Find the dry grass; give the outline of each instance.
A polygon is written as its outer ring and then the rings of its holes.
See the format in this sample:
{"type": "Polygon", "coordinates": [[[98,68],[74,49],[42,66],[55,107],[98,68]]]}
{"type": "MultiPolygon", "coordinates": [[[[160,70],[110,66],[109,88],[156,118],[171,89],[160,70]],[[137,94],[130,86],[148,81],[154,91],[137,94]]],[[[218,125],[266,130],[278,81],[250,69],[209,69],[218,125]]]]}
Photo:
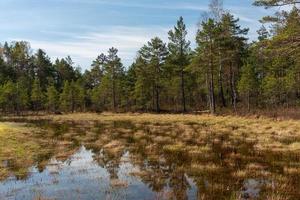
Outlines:
{"type": "MultiPolygon", "coordinates": [[[[280,121],[268,118],[259,118],[228,116],[194,115],[177,115],[165,114],[161,115],[149,114],[117,114],[105,113],[100,115],[89,113],[74,114],[58,116],[46,116],[46,118],[61,122],[66,121],[75,121],[79,122],[94,121],[108,122],[115,121],[122,121],[135,123],[168,124],[176,124],[177,135],[174,135],[174,130],[170,132],[170,136],[176,137],[181,136],[185,141],[193,140],[205,137],[213,133],[221,136],[228,133],[231,140],[243,140],[245,139],[249,142],[257,142],[256,145],[257,150],[265,150],[272,149],[276,151],[300,151],[300,122],[296,120],[280,120],[280,121]],[[200,126],[196,132],[190,128],[194,124],[200,126]],[[291,141],[289,142],[283,142],[285,141],[291,141]]],[[[150,131],[153,133],[161,131],[164,127],[150,126],[150,131]]],[[[162,143],[169,143],[166,138],[160,137],[155,140],[161,140],[162,143]]],[[[163,131],[166,135],[167,130],[163,131]]],[[[170,128],[174,129],[174,126],[170,128]]]]}
{"type": "MultiPolygon", "coordinates": [[[[289,176],[300,176],[300,168],[298,164],[300,149],[300,121],[292,120],[276,120],[269,118],[226,116],[165,114],[161,115],[149,114],[119,114],[105,113],[101,114],[87,113],[79,113],[75,114],[40,116],[32,116],[25,118],[31,120],[49,120],[60,125],[68,122],[71,126],[70,130],[63,130],[56,147],[57,151],[54,155],[60,155],[64,160],[75,151],[67,148],[75,139],[79,145],[87,145],[97,152],[101,149],[108,160],[118,161],[125,151],[130,151],[132,163],[143,166],[145,159],[155,167],[134,174],[145,180],[152,179],[156,175],[162,179],[161,170],[155,168],[161,165],[165,167],[170,166],[174,167],[174,178],[178,175],[179,168],[188,175],[197,178],[206,177],[208,188],[212,186],[215,193],[221,192],[228,193],[227,186],[241,185],[232,191],[240,190],[242,182],[250,178],[266,179],[271,178],[277,183],[276,188],[279,193],[271,198],[280,199],[287,189],[294,193],[293,188],[286,188],[290,180],[289,176]]],[[[7,137],[3,130],[13,130],[16,125],[4,124],[0,128],[0,142],[7,137]]],[[[123,187],[127,185],[114,179],[110,185],[117,187],[123,187]]],[[[12,134],[12,137],[23,138],[22,130],[15,129],[21,135],[12,134]]],[[[8,171],[2,168],[0,163],[0,177],[8,171]]],[[[275,188],[266,188],[269,192],[275,188]]]]}
{"type": "Polygon", "coordinates": [[[113,179],[109,181],[111,182],[110,183],[111,187],[116,188],[124,188],[128,187],[128,183],[125,181],[124,181],[117,179],[113,179]]]}
{"type": "Polygon", "coordinates": [[[28,140],[34,133],[38,131],[37,129],[29,128],[25,127],[21,124],[9,123],[0,123],[0,163],[3,163],[5,160],[8,164],[6,165],[14,165],[12,166],[6,166],[0,165],[0,180],[8,176],[9,170],[8,172],[7,167],[13,168],[15,175],[20,176],[25,176],[28,170],[24,170],[23,165],[28,167],[34,164],[34,160],[35,152],[39,152],[40,148],[39,144],[33,140],[28,140]]]}
{"type": "Polygon", "coordinates": [[[24,123],[6,123],[0,122],[0,180],[3,180],[12,175],[16,176],[19,179],[25,179],[28,175],[28,169],[36,164],[40,167],[45,167],[51,156],[55,154],[56,160],[64,161],[72,155],[77,150],[73,148],[69,148],[72,144],[72,142],[63,140],[59,141],[53,138],[53,131],[48,132],[37,127],[28,126],[24,123]]]}
{"type": "Polygon", "coordinates": [[[60,122],[71,121],[80,123],[81,122],[85,124],[90,123],[96,121],[105,122],[118,121],[138,123],[167,124],[179,122],[189,124],[201,124],[207,126],[215,125],[219,125],[219,128],[223,128],[229,131],[242,128],[245,130],[248,128],[255,130],[257,133],[262,132],[266,132],[279,131],[278,134],[292,134],[300,129],[300,122],[296,120],[277,120],[270,118],[260,117],[262,118],[250,117],[228,116],[197,115],[185,114],[163,114],[159,115],[155,114],[139,114],[133,113],[121,114],[105,113],[101,114],[89,113],[74,113],[76,114],[56,115],[34,116],[27,117],[27,119],[49,119],[53,121],[60,122]]]}

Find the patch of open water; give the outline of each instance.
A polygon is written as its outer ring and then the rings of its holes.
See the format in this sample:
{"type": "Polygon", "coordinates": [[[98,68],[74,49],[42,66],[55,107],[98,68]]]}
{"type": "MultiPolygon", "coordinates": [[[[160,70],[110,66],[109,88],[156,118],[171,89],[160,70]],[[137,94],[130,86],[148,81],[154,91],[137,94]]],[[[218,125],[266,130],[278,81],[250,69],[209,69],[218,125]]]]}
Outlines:
{"type": "MultiPolygon", "coordinates": [[[[8,178],[8,179],[0,184],[0,199],[11,200],[19,199],[22,200],[29,200],[41,198],[60,199],[72,200],[77,199],[87,200],[92,199],[130,199],[134,200],[147,199],[157,199],[161,197],[167,199],[171,188],[167,186],[164,188],[164,192],[157,193],[152,191],[147,184],[143,183],[140,179],[130,174],[140,170],[130,162],[128,151],[122,157],[119,166],[115,170],[116,175],[110,174],[109,169],[101,167],[94,159],[94,154],[83,146],[77,152],[64,162],[60,162],[53,158],[41,173],[35,166],[30,169],[30,176],[25,180],[18,180],[13,177],[8,178]]],[[[190,199],[196,199],[196,187],[192,180],[188,178],[188,180],[190,187],[186,192],[186,197],[190,199]]]]}
{"type": "MultiPolygon", "coordinates": [[[[299,199],[299,175],[296,170],[300,162],[298,154],[267,151],[257,151],[254,147],[254,143],[250,142],[243,138],[231,138],[225,133],[219,135],[207,134],[195,136],[189,139],[182,136],[182,132],[166,126],[145,125],[137,127],[118,122],[108,126],[101,124],[89,127],[79,125],[59,124],[46,124],[40,127],[44,127],[48,134],[42,133],[38,136],[46,137],[46,147],[52,149],[46,154],[42,151],[40,156],[35,157],[37,165],[28,169],[29,175],[19,177],[12,174],[20,169],[27,172],[28,164],[24,170],[22,162],[16,170],[14,159],[6,161],[3,157],[2,168],[11,171],[11,176],[0,183],[0,200],[21,200],[64,199],[68,200],[79,199],[87,200],[92,199],[116,200],[121,199],[137,200],[168,199],[186,200],[203,199],[237,199],[242,200],[271,198],[276,199],[299,199]]],[[[194,129],[190,134],[196,134],[194,129]]],[[[204,127],[199,127],[200,131],[204,127]]]]}

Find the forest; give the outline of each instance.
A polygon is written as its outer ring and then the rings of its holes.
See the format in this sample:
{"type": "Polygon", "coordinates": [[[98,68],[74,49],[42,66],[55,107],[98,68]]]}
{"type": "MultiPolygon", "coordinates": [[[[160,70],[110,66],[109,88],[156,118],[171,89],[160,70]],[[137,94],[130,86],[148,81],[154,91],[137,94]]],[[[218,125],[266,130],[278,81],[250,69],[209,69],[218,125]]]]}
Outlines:
{"type": "Polygon", "coordinates": [[[260,21],[261,25],[256,41],[250,41],[248,37],[248,28],[240,25],[239,19],[229,12],[221,8],[217,4],[211,3],[210,12],[199,24],[196,39],[196,48],[191,48],[191,43],[187,38],[188,31],[183,18],[179,18],[173,29],[168,32],[168,41],[164,41],[158,37],[154,37],[138,51],[135,61],[128,67],[124,66],[118,54],[118,49],[112,47],[106,52],[100,54],[92,63],[90,69],[83,72],[75,66],[70,56],[52,61],[46,52],[41,49],[34,51],[28,42],[22,41],[6,42],[0,45],[0,109],[2,113],[22,114],[31,111],[37,112],[46,111],[51,113],[72,112],[100,112],[104,111],[123,112],[195,112],[208,111],[213,114],[229,110],[233,112],[249,112],[253,110],[266,110],[276,108],[296,108],[300,106],[300,2],[295,0],[256,0],[253,5],[268,8],[279,7],[274,15],[265,17],[260,21]]]}

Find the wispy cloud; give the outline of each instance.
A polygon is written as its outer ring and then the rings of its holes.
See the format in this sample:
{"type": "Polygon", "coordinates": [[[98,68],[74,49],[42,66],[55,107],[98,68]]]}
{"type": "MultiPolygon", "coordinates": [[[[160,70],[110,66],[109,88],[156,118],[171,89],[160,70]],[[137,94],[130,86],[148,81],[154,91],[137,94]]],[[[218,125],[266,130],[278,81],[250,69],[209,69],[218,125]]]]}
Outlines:
{"type": "MultiPolygon", "coordinates": [[[[133,61],[139,48],[152,38],[158,36],[167,42],[168,38],[167,33],[174,25],[177,19],[180,15],[184,16],[189,32],[188,38],[192,43],[194,48],[198,20],[201,18],[201,14],[208,11],[208,0],[199,1],[193,0],[179,1],[181,0],[125,0],[45,0],[41,3],[35,0],[29,0],[25,3],[18,0],[7,0],[0,3],[7,11],[0,13],[0,21],[2,25],[0,28],[0,37],[7,41],[16,40],[24,40],[29,41],[34,49],[42,48],[54,59],[57,57],[73,56],[75,62],[84,68],[88,68],[92,60],[100,53],[105,52],[113,46],[119,49],[119,54],[125,65],[130,65],[133,61]]],[[[246,0],[250,3],[231,3],[224,7],[240,19],[240,24],[244,27],[250,27],[250,33],[251,39],[255,39],[255,32],[259,26],[258,20],[261,16],[266,15],[265,10],[251,7],[251,0],[246,0]]]]}
{"type": "Polygon", "coordinates": [[[11,40],[24,40],[29,41],[34,49],[40,48],[44,49],[54,60],[57,57],[64,57],[68,55],[72,56],[75,60],[75,62],[80,63],[86,65],[81,67],[86,68],[96,56],[103,52],[104,54],[110,47],[115,47],[119,49],[119,54],[123,61],[127,65],[131,63],[136,55],[136,51],[141,47],[151,38],[155,36],[160,36],[165,34],[165,28],[161,27],[138,28],[134,27],[127,27],[117,26],[115,27],[103,27],[102,31],[87,32],[83,34],[73,34],[66,32],[61,32],[41,31],[47,34],[54,34],[57,36],[61,35],[65,36],[68,35],[69,37],[64,40],[59,40],[54,42],[45,40],[38,40],[31,38],[11,38],[11,40]]]}
{"type": "MultiPolygon", "coordinates": [[[[39,40],[28,38],[11,38],[11,40],[24,40],[29,41],[34,49],[42,48],[50,55],[53,60],[58,57],[64,57],[67,55],[71,56],[77,64],[79,63],[84,65],[83,68],[88,68],[92,60],[96,58],[96,56],[103,52],[103,53],[107,52],[109,48],[114,47],[119,49],[119,55],[127,66],[131,64],[136,56],[136,52],[147,42],[152,38],[157,36],[162,38],[166,43],[168,38],[167,31],[173,27],[162,27],[158,26],[146,27],[131,27],[115,26],[113,27],[104,27],[99,31],[87,32],[79,35],[65,32],[41,31],[47,34],[54,34],[57,36],[69,36],[68,39],[55,41],[39,40]]],[[[193,41],[196,33],[196,27],[189,27],[190,31],[189,40],[193,41]]]]}
{"type": "MultiPolygon", "coordinates": [[[[173,3],[167,2],[169,1],[163,2],[153,2],[151,1],[147,3],[147,2],[138,3],[135,1],[131,1],[129,0],[125,2],[124,1],[120,1],[114,0],[115,1],[109,0],[69,0],[69,2],[77,3],[92,4],[98,4],[114,6],[126,7],[137,8],[156,9],[177,10],[188,10],[203,11],[207,11],[208,8],[206,4],[182,3],[176,3],[178,2],[173,3]]],[[[57,1],[63,2],[66,0],[58,0],[57,1]]]]}

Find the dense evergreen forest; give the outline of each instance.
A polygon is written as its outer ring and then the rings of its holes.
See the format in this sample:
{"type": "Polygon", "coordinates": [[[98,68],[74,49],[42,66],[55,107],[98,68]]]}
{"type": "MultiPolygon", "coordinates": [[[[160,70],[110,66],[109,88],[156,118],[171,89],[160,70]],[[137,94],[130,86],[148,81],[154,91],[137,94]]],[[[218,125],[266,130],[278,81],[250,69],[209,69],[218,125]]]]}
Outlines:
{"type": "Polygon", "coordinates": [[[235,111],[244,110],[295,107],[300,106],[300,16],[299,1],[293,0],[259,0],[254,2],[254,6],[275,7],[281,7],[274,15],[264,17],[261,21],[262,25],[256,41],[250,42],[247,36],[248,28],[239,25],[239,20],[219,6],[219,1],[213,0],[210,5],[211,13],[200,22],[196,38],[197,48],[191,49],[191,43],[187,39],[187,29],[181,16],[173,29],[169,31],[169,41],[163,41],[157,37],[153,38],[138,51],[136,61],[126,69],[118,56],[118,50],[114,48],[109,49],[107,53],[101,54],[93,61],[90,69],[83,72],[76,68],[70,57],[58,59],[53,63],[44,51],[40,49],[34,52],[30,47],[29,43],[23,41],[6,43],[0,46],[0,108],[3,113],[10,113],[21,114],[27,111],[72,112],[95,111],[110,111],[123,112],[127,111],[158,112],[195,112],[207,110],[213,113],[229,110],[235,111]]]}

